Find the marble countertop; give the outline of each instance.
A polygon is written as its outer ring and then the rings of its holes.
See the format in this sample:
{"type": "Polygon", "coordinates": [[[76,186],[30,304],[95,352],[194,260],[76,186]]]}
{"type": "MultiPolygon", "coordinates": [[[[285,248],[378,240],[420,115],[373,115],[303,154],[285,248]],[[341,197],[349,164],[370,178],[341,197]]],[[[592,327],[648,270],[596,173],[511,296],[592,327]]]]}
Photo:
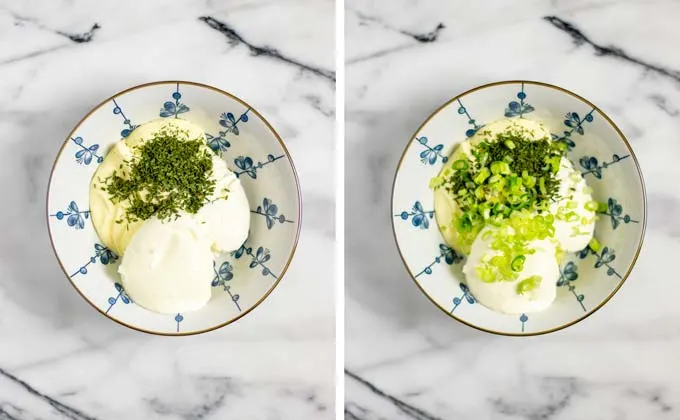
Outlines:
{"type": "Polygon", "coordinates": [[[91,2],[86,0],[31,2],[0,0],[0,189],[4,212],[0,221],[0,420],[58,419],[181,419],[334,419],[334,285],[327,273],[333,271],[334,197],[331,180],[317,175],[333,165],[334,107],[334,4],[330,1],[144,1],[91,2]],[[53,159],[68,132],[90,108],[117,91],[140,83],[169,79],[190,80],[214,85],[237,95],[252,104],[278,129],[293,157],[302,183],[304,220],[297,253],[284,280],[261,306],[237,323],[211,333],[189,337],[158,337],[132,331],[97,314],[71,287],[58,266],[47,237],[45,217],[45,193],[53,159]]]}
{"type": "Polygon", "coordinates": [[[680,55],[675,54],[680,33],[680,2],[672,1],[565,0],[509,2],[501,0],[477,2],[422,0],[372,1],[348,0],[346,21],[347,47],[346,132],[346,387],[345,418],[352,420],[446,419],[503,420],[623,420],[680,418],[680,311],[676,261],[680,252],[680,189],[677,184],[680,173],[680,55]],[[585,321],[557,333],[531,338],[497,337],[468,328],[443,314],[420,293],[406,272],[395,248],[390,222],[390,195],[396,163],[413,131],[434,109],[455,95],[479,84],[508,79],[538,80],[563,86],[590,99],[614,119],[629,139],[643,169],[648,197],[648,223],[644,247],[634,270],[624,286],[606,306],[585,321]]]}

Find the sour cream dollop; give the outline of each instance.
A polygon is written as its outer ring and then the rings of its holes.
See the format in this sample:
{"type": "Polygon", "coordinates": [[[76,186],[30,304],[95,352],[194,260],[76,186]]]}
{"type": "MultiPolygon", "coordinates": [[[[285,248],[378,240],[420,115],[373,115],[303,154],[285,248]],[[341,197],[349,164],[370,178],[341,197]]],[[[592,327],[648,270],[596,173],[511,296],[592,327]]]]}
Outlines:
{"type": "Polygon", "coordinates": [[[489,247],[492,241],[491,236],[484,235],[488,230],[497,228],[487,227],[482,230],[473,243],[471,250],[463,269],[468,287],[473,295],[480,303],[489,308],[502,313],[514,314],[534,312],[543,310],[552,304],[556,296],[556,283],[559,277],[559,268],[555,255],[556,247],[554,241],[546,239],[529,242],[528,247],[536,251],[532,254],[526,255],[524,266],[517,280],[509,281],[484,282],[477,273],[477,268],[483,261],[501,253],[489,247]],[[517,288],[519,283],[531,276],[541,276],[540,286],[526,293],[518,293],[517,288]]]}

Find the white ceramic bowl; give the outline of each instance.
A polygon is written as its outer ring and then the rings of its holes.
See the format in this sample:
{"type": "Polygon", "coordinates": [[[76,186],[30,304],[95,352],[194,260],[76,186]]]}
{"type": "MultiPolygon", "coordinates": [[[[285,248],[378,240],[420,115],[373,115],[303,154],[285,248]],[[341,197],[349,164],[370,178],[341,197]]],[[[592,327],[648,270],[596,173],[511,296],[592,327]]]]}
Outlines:
{"type": "Polygon", "coordinates": [[[392,203],[393,228],[398,248],[406,268],[424,294],[443,311],[464,324],[488,332],[507,335],[532,335],[550,332],[569,326],[587,317],[606,303],[621,286],[629,274],[641,249],[646,224],[646,196],[640,167],[624,135],[604,113],[587,100],[564,89],[543,83],[526,81],[505,81],[477,87],[454,98],[435,111],[418,129],[407,146],[399,162],[393,188],[392,203]],[[597,223],[595,233],[602,246],[599,254],[586,250],[568,256],[562,265],[556,301],[545,311],[528,314],[508,315],[492,311],[478,303],[467,288],[462,272],[463,258],[445,244],[435,220],[432,191],[428,186],[431,178],[437,175],[456,144],[473,134],[485,124],[505,117],[529,119],[544,122],[556,140],[567,142],[569,148],[568,157],[586,178],[596,200],[608,203],[608,210],[597,223]]]}
{"type": "Polygon", "coordinates": [[[54,163],[47,195],[47,215],[50,238],[60,264],[75,289],[98,311],[113,320],[136,330],[165,335],[184,335],[200,333],[224,326],[247,314],[268,296],[283,276],[293,256],[299,235],[301,211],[301,199],[297,177],[291,158],[278,134],[258,112],[249,105],[232,95],[210,86],[184,81],[166,81],[137,86],[119,93],[101,103],[85,116],[68,135],[54,163]],[[89,217],[89,185],[93,174],[111,146],[144,122],[162,117],[186,119],[203,127],[210,146],[221,153],[231,170],[238,174],[249,200],[251,211],[250,233],[244,245],[235,252],[223,255],[214,262],[215,277],[205,281],[212,281],[213,293],[208,305],[196,312],[168,315],[154,313],[134,304],[122,288],[117,272],[118,257],[101,244],[89,217]]]}

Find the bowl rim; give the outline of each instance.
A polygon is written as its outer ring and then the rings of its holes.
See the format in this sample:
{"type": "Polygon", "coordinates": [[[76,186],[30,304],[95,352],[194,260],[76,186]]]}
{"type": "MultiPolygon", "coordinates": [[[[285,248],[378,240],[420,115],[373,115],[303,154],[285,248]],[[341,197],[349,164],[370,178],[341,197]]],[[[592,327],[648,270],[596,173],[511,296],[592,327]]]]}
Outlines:
{"type": "Polygon", "coordinates": [[[512,333],[492,330],[469,322],[451,313],[425,291],[409,268],[403,254],[397,237],[394,217],[391,218],[392,230],[399,256],[406,270],[420,291],[438,308],[448,316],[465,325],[484,332],[502,336],[525,337],[547,334],[561,330],[580,322],[599,310],[618,292],[630,274],[640,254],[646,230],[647,216],[647,203],[646,190],[640,165],[625,135],[607,114],[594,104],[581,96],[567,89],[548,83],[537,81],[517,79],[518,80],[505,80],[482,84],[458,94],[434,110],[417,128],[406,144],[396,167],[392,187],[390,208],[391,214],[395,214],[394,201],[394,195],[397,178],[407,151],[419,132],[441,111],[457,100],[477,91],[498,86],[514,84],[523,84],[534,85],[556,90],[574,97],[598,111],[616,132],[625,145],[635,165],[640,182],[642,193],[643,216],[640,237],[636,251],[623,277],[609,295],[591,310],[584,315],[557,327],[539,331],[523,333],[512,333]]]}
{"type": "Polygon", "coordinates": [[[135,85],[120,91],[105,99],[95,106],[82,117],[68,134],[56,155],[50,173],[46,195],[45,209],[47,228],[51,248],[62,271],[76,292],[99,313],[108,319],[133,330],[153,335],[166,336],[186,336],[202,334],[222,328],[239,320],[248,314],[261,304],[274,290],[283,278],[288,269],[297,248],[302,224],[302,194],[298,175],[292,157],[279,134],[265,118],[256,109],[246,102],[233,94],[210,85],[197,82],[181,80],[162,80],[135,85]],[[69,276],[58,255],[52,236],[49,213],[49,200],[54,170],[69,140],[79,127],[96,111],[114,99],[124,94],[152,86],[165,84],[172,84],[189,85],[214,91],[231,99],[250,109],[265,125],[271,131],[281,147],[290,164],[296,186],[298,207],[297,221],[297,227],[294,240],[288,257],[277,279],[265,294],[251,307],[230,320],[211,327],[200,330],[184,332],[164,332],[147,330],[114,318],[106,313],[95,304],[77,287],[69,276]]]}

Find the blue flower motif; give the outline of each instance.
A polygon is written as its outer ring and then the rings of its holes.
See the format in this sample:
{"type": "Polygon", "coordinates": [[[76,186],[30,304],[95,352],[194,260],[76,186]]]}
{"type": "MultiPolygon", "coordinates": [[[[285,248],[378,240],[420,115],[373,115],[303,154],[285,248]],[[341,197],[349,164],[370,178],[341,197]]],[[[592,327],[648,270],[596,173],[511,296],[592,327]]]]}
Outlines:
{"type": "Polygon", "coordinates": [[[233,267],[228,261],[224,261],[220,266],[219,270],[217,270],[215,261],[213,265],[215,276],[211,284],[213,287],[218,286],[225,286],[225,283],[233,279],[233,267]]]}
{"type": "Polygon", "coordinates": [[[172,117],[176,118],[180,114],[185,113],[190,111],[190,108],[186,105],[180,102],[182,96],[179,90],[179,83],[177,83],[176,90],[172,95],[174,102],[170,101],[164,102],[163,106],[160,111],[159,116],[164,118],[173,116],[172,117]]]}
{"type": "Polygon", "coordinates": [[[217,263],[213,262],[213,267],[215,276],[211,283],[213,287],[222,287],[228,294],[233,302],[237,308],[239,312],[241,312],[241,308],[238,302],[240,297],[238,294],[233,294],[231,290],[231,285],[226,283],[234,278],[233,270],[233,266],[229,262],[225,261],[220,265],[219,269],[216,268],[216,264],[217,263]]]}
{"type": "Polygon", "coordinates": [[[255,179],[257,178],[257,171],[265,166],[274,162],[279,159],[283,158],[285,155],[276,156],[269,154],[266,162],[260,162],[254,163],[253,159],[247,156],[240,156],[234,159],[234,163],[240,171],[234,173],[238,178],[240,175],[247,174],[250,178],[255,179]]]}
{"type": "Polygon", "coordinates": [[[88,165],[92,162],[93,158],[96,158],[97,163],[101,163],[104,158],[96,153],[99,147],[98,143],[88,147],[84,145],[82,137],[75,137],[70,140],[81,148],[81,150],[78,150],[75,154],[76,161],[80,164],[88,165]]]}
{"type": "Polygon", "coordinates": [[[96,253],[96,256],[98,256],[101,263],[105,265],[116,262],[118,257],[115,253],[108,248],[104,246],[99,244],[94,245],[96,253]]]}
{"type": "Polygon", "coordinates": [[[566,265],[563,269],[560,270],[560,276],[557,283],[557,287],[566,287],[573,294],[575,298],[582,308],[585,313],[586,309],[583,303],[585,296],[576,292],[575,287],[572,283],[578,279],[577,267],[575,263],[570,261],[566,265]]]}
{"type": "Polygon", "coordinates": [[[127,118],[122,109],[118,104],[115,99],[112,99],[113,105],[114,103],[113,113],[117,115],[121,115],[123,119],[123,124],[128,128],[124,128],[120,133],[123,138],[128,137],[130,133],[135,130],[139,126],[133,124],[129,118],[127,118]]]}
{"type": "Polygon", "coordinates": [[[417,278],[423,274],[431,275],[432,271],[432,267],[436,264],[439,264],[442,259],[449,265],[460,263],[463,259],[463,257],[457,254],[453,249],[449,247],[445,244],[439,244],[439,255],[433,259],[435,260],[427,266],[420,272],[413,277],[417,278]]]}
{"type": "Polygon", "coordinates": [[[443,149],[443,144],[439,144],[432,147],[429,146],[427,137],[423,136],[424,137],[417,138],[418,143],[425,147],[425,150],[420,153],[421,163],[433,165],[437,162],[438,158],[441,158],[443,163],[445,163],[448,161],[448,157],[442,155],[441,152],[443,149]]]}
{"type": "Polygon", "coordinates": [[[470,294],[468,286],[464,283],[460,283],[459,286],[462,292],[462,294],[458,297],[454,297],[452,301],[454,305],[450,312],[452,315],[454,312],[460,304],[466,301],[470,304],[476,304],[476,299],[470,294]]]}
{"type": "Polygon", "coordinates": [[[133,302],[120,283],[116,282],[114,285],[117,292],[118,292],[117,296],[113,297],[109,297],[108,300],[109,306],[105,313],[109,314],[108,313],[119,300],[126,304],[133,302]]]}
{"type": "Polygon", "coordinates": [[[583,124],[587,122],[589,123],[593,121],[593,112],[596,110],[593,108],[590,112],[588,112],[582,120],[577,112],[569,112],[565,115],[564,124],[568,129],[564,131],[562,137],[552,133],[553,140],[563,142],[567,145],[568,150],[572,150],[575,146],[575,142],[571,138],[574,132],[584,136],[584,129],[583,124]]]}
{"type": "Polygon", "coordinates": [[[183,315],[182,315],[179,313],[178,312],[174,318],[174,319],[176,322],[176,331],[179,332],[180,328],[180,324],[184,319],[183,315]]]}
{"type": "Polygon", "coordinates": [[[577,267],[574,262],[570,261],[561,272],[559,279],[556,286],[566,286],[570,284],[570,282],[574,281],[578,279],[577,267]]]}
{"type": "Polygon", "coordinates": [[[290,220],[287,220],[285,216],[281,214],[277,216],[278,210],[278,206],[269,199],[264,197],[262,206],[258,206],[256,211],[251,211],[251,213],[257,214],[265,217],[266,223],[268,230],[271,230],[277,221],[282,224],[287,222],[288,223],[294,223],[290,220]]]}
{"type": "Polygon", "coordinates": [[[517,94],[517,98],[521,101],[511,101],[505,111],[505,117],[513,117],[518,116],[523,117],[523,114],[529,113],[534,111],[535,109],[533,106],[523,101],[526,99],[526,94],[524,91],[524,83],[521,83],[521,91],[517,94]]]}
{"type": "MultiPolygon", "coordinates": [[[[269,249],[266,249],[262,247],[259,247],[253,259],[249,265],[250,268],[253,268],[259,265],[263,266],[266,262],[270,260],[270,253],[269,249]]],[[[264,273],[262,274],[266,275],[269,273],[264,273]]]]}
{"type": "Polygon", "coordinates": [[[602,170],[629,157],[630,155],[619,156],[618,154],[612,154],[612,160],[608,162],[604,162],[600,164],[598,158],[591,156],[584,156],[579,159],[579,164],[586,170],[582,172],[583,176],[590,174],[601,180],[602,176],[602,170]]]}
{"type": "Polygon", "coordinates": [[[249,268],[254,268],[258,266],[262,267],[262,275],[265,276],[270,275],[275,278],[277,278],[276,274],[271,271],[266,264],[271,258],[269,249],[264,248],[260,246],[257,250],[255,254],[252,253],[252,247],[246,247],[244,243],[238,250],[237,250],[232,253],[233,257],[237,259],[241,258],[244,254],[250,256],[252,260],[249,264],[249,268]]]}
{"type": "Polygon", "coordinates": [[[89,258],[88,262],[79,268],[77,271],[70,275],[71,278],[79,274],[85,275],[88,272],[87,267],[91,264],[97,263],[97,258],[102,265],[113,264],[120,258],[112,251],[108,248],[100,244],[96,243],[94,245],[95,252],[93,256],[89,258]]]}
{"type": "Polygon", "coordinates": [[[599,268],[603,265],[614,261],[616,257],[613,249],[611,249],[605,246],[602,250],[601,254],[599,255],[594,267],[599,268]]]}
{"type": "Polygon", "coordinates": [[[226,151],[232,144],[225,138],[226,132],[220,131],[218,136],[214,136],[209,133],[205,133],[208,146],[217,154],[226,151]]]}
{"type": "Polygon", "coordinates": [[[55,217],[59,220],[63,220],[65,216],[67,221],[68,226],[73,227],[76,229],[84,229],[85,219],[88,219],[90,211],[88,210],[80,211],[75,201],[71,201],[68,207],[67,211],[59,211],[56,213],[49,216],[55,217]]]}
{"type": "Polygon", "coordinates": [[[241,122],[245,123],[249,120],[248,116],[249,108],[236,120],[234,114],[230,112],[221,114],[219,122],[220,125],[226,128],[225,134],[230,132],[238,136],[240,132],[238,127],[238,123],[241,122]]]}
{"type": "Polygon", "coordinates": [[[230,133],[237,136],[241,133],[237,125],[241,122],[245,123],[249,121],[248,113],[251,109],[247,109],[237,120],[232,112],[220,114],[219,124],[226,129],[219,131],[217,136],[207,133],[206,135],[208,146],[216,153],[224,152],[232,145],[226,137],[230,133]]]}
{"type": "Polygon", "coordinates": [[[251,178],[255,179],[257,176],[256,171],[253,167],[253,162],[252,158],[245,156],[238,156],[234,161],[237,168],[238,168],[244,173],[248,174],[251,178]]]}
{"type": "Polygon", "coordinates": [[[610,216],[611,224],[613,229],[615,229],[619,226],[622,220],[625,224],[632,223],[638,223],[638,221],[631,218],[630,215],[626,214],[622,217],[623,210],[622,205],[618,203],[616,199],[610,197],[607,204],[608,206],[608,211],[601,213],[610,216]]]}
{"type": "Polygon", "coordinates": [[[460,263],[464,258],[458,254],[450,247],[444,244],[439,244],[441,255],[445,260],[445,262],[449,265],[460,263]]]}
{"type": "Polygon", "coordinates": [[[459,107],[457,111],[459,115],[465,115],[468,119],[468,124],[472,125],[472,127],[466,131],[466,137],[470,137],[474,135],[477,131],[483,127],[483,125],[479,125],[476,121],[469,113],[466,108],[462,103],[460,99],[457,100],[459,107]]]}
{"type": "Polygon", "coordinates": [[[599,254],[588,247],[577,253],[577,256],[582,259],[585,259],[589,254],[596,257],[596,261],[594,265],[595,268],[599,268],[603,266],[607,266],[607,275],[610,276],[615,275],[621,279],[622,277],[616,270],[615,268],[610,265],[615,259],[616,257],[614,249],[604,246],[599,254]]]}
{"type": "Polygon", "coordinates": [[[434,210],[425,211],[420,201],[416,201],[413,207],[411,212],[404,211],[394,217],[399,217],[403,220],[408,220],[408,218],[412,216],[411,222],[413,226],[418,227],[421,229],[428,229],[430,224],[429,220],[433,218],[434,214],[434,210]]]}

